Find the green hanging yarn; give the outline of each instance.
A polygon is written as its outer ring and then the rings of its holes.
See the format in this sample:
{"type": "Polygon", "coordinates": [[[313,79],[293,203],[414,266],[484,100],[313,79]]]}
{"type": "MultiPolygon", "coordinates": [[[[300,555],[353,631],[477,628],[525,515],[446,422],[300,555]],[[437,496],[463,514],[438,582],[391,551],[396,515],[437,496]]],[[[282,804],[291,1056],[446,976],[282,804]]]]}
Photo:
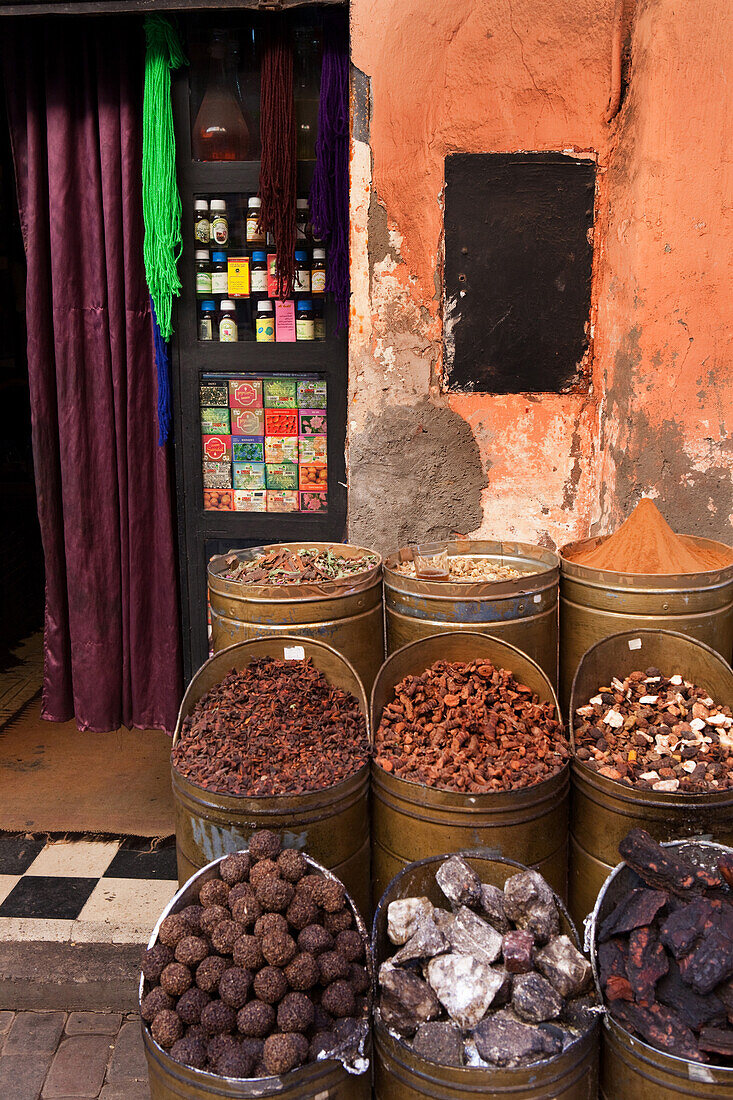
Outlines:
{"type": "Polygon", "coordinates": [[[147,280],[161,334],[166,341],[172,334],[172,300],[182,289],[176,266],[182,249],[181,220],[181,200],[177,185],[175,161],[175,141],[171,100],[171,71],[187,63],[177,31],[165,17],[149,13],[145,18],[146,51],[143,114],[142,195],[145,232],[143,250],[147,280]]]}

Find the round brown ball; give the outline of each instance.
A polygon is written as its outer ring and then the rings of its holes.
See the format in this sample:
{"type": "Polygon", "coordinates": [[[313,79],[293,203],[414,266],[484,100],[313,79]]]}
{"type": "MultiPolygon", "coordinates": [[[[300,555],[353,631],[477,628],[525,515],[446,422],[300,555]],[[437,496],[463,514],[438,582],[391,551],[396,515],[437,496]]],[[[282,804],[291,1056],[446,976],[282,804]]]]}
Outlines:
{"type": "Polygon", "coordinates": [[[351,962],[356,962],[361,960],[364,956],[364,943],[361,935],[356,929],[348,929],[338,933],[336,937],[336,949],[351,962]]]}
{"type": "Polygon", "coordinates": [[[325,912],[323,920],[323,925],[331,934],[335,936],[339,933],[352,927],[353,923],[352,913],[347,907],[335,913],[331,913],[325,912]]]}
{"type": "Polygon", "coordinates": [[[353,1015],[356,1009],[356,999],[351,985],[346,980],[337,980],[328,986],[324,991],[321,998],[322,1007],[334,1017],[340,1018],[353,1015]]]}
{"type": "Polygon", "coordinates": [[[326,913],[334,913],[338,912],[344,908],[346,904],[346,900],[345,889],[342,883],[332,879],[328,879],[324,878],[315,898],[314,899],[326,913]]]}
{"type": "Polygon", "coordinates": [[[248,881],[243,881],[231,887],[228,899],[228,904],[230,909],[238,899],[245,896],[254,897],[254,889],[248,881]]]}
{"type": "Polygon", "coordinates": [[[277,1026],[283,1033],[293,1032],[305,1033],[312,1024],[314,1017],[314,1006],[309,997],[304,992],[289,992],[279,1004],[277,1012],[277,1026]]]}
{"type": "Polygon", "coordinates": [[[285,935],[289,934],[289,927],[286,918],[280,913],[271,912],[263,914],[256,922],[254,926],[254,934],[261,938],[270,934],[281,935],[285,935]]]}
{"type": "Polygon", "coordinates": [[[333,937],[323,926],[314,923],[306,927],[299,933],[297,942],[300,950],[315,955],[319,955],[324,952],[333,950],[335,942],[333,937]]]}
{"type": "Polygon", "coordinates": [[[287,908],[286,917],[288,924],[299,931],[318,920],[319,908],[313,899],[305,895],[296,895],[287,908]]]}
{"type": "Polygon", "coordinates": [[[247,895],[239,898],[233,903],[231,912],[234,918],[245,930],[255,925],[256,922],[262,913],[262,908],[256,897],[247,895]]]}
{"type": "Polygon", "coordinates": [[[179,914],[188,924],[192,934],[198,934],[201,930],[201,921],[204,911],[204,907],[200,905],[192,904],[181,910],[179,914]]]}
{"type": "Polygon", "coordinates": [[[175,948],[180,939],[190,934],[190,927],[180,914],[169,914],[161,923],[158,935],[159,942],[171,948],[175,948]]]}
{"type": "Polygon", "coordinates": [[[270,1075],[281,1075],[289,1072],[302,1063],[302,1051],[293,1034],[282,1034],[276,1033],[265,1040],[263,1051],[263,1062],[270,1075]]]}
{"type": "Polygon", "coordinates": [[[280,969],[272,966],[264,966],[253,979],[253,992],[257,998],[269,1004],[277,1004],[288,991],[288,984],[284,974],[280,969]]]}
{"type": "Polygon", "coordinates": [[[267,858],[275,860],[281,851],[281,844],[280,837],[276,834],[269,830],[260,830],[253,833],[250,837],[248,846],[250,857],[255,861],[267,858]]]}
{"type": "Polygon", "coordinates": [[[214,1065],[222,1055],[228,1051],[237,1051],[240,1047],[239,1040],[230,1034],[220,1034],[208,1037],[207,1042],[207,1055],[210,1062],[214,1065]]]}
{"type": "Polygon", "coordinates": [[[175,958],[178,962],[190,967],[195,966],[206,958],[209,952],[207,940],[198,936],[189,935],[180,940],[175,949],[175,958]]]}
{"type": "Polygon", "coordinates": [[[349,975],[348,980],[357,997],[367,993],[370,987],[370,980],[368,972],[366,968],[356,963],[352,963],[349,968],[349,975]]]}
{"type": "Polygon", "coordinates": [[[239,1046],[238,1049],[226,1052],[215,1062],[215,1072],[222,1077],[242,1079],[250,1076],[253,1065],[253,1059],[239,1046]]]}
{"type": "Polygon", "coordinates": [[[325,1010],[321,1004],[314,1004],[314,1018],[313,1027],[315,1031],[332,1031],[334,1026],[334,1018],[325,1010]]]}
{"type": "Polygon", "coordinates": [[[255,935],[244,934],[235,942],[232,954],[234,963],[238,966],[253,971],[260,969],[266,963],[260,947],[260,942],[255,935]]]}
{"type": "Polygon", "coordinates": [[[204,1030],[200,1024],[189,1025],[186,1029],[184,1037],[189,1038],[195,1038],[200,1039],[206,1043],[208,1038],[204,1030]]]}
{"type": "Polygon", "coordinates": [[[251,862],[250,857],[248,852],[240,852],[229,855],[223,859],[219,865],[219,873],[222,880],[230,887],[242,882],[247,881],[249,874],[251,862]]]}
{"type": "Polygon", "coordinates": [[[320,974],[320,980],[323,985],[327,985],[340,979],[348,980],[350,964],[349,960],[342,955],[339,951],[322,952],[318,957],[318,963],[320,974]]]}
{"type": "Polygon", "coordinates": [[[301,1064],[308,1060],[309,1046],[309,1041],[305,1035],[298,1033],[291,1033],[296,1041],[297,1048],[299,1053],[299,1059],[301,1064]]]}
{"type": "Polygon", "coordinates": [[[237,1029],[245,1036],[263,1039],[274,1029],[276,1018],[276,1011],[271,1004],[258,1000],[252,1000],[241,1008],[237,1016],[237,1029]]]}
{"type": "Polygon", "coordinates": [[[173,1009],[174,1005],[174,999],[163,989],[159,986],[155,986],[143,999],[140,1006],[140,1015],[146,1022],[151,1023],[157,1014],[162,1011],[173,1009]]]}
{"type": "Polygon", "coordinates": [[[257,885],[266,878],[272,876],[281,877],[276,862],[268,859],[264,859],[252,867],[250,873],[250,884],[255,890],[257,885]]]}
{"type": "Polygon", "coordinates": [[[279,872],[283,878],[292,883],[297,883],[307,872],[308,864],[304,855],[298,850],[291,848],[286,848],[281,852],[276,861],[279,872]]]}
{"type": "Polygon", "coordinates": [[[181,996],[193,983],[193,976],[189,968],[183,964],[178,962],[173,962],[167,965],[161,974],[160,981],[160,985],[165,991],[173,996],[181,996]]]}
{"type": "Polygon", "coordinates": [[[219,956],[209,956],[199,964],[196,970],[196,983],[198,987],[206,992],[211,993],[218,989],[218,985],[222,975],[228,967],[228,962],[219,956]]]}
{"type": "Polygon", "coordinates": [[[229,919],[231,915],[229,909],[219,905],[213,905],[204,909],[200,919],[200,929],[203,934],[210,936],[217,924],[224,920],[229,919]]]}
{"type": "Polygon", "coordinates": [[[176,1010],[183,1023],[187,1025],[200,1024],[201,1013],[211,999],[209,994],[203,990],[195,986],[188,990],[180,997],[176,1006],[176,1010]]]}
{"type": "Polygon", "coordinates": [[[155,1017],[151,1025],[151,1034],[155,1041],[164,1049],[168,1049],[183,1036],[184,1028],[183,1024],[175,1011],[171,1009],[162,1009],[155,1017]]]}
{"type": "Polygon", "coordinates": [[[212,1000],[203,1010],[201,1014],[201,1025],[209,1035],[225,1034],[234,1030],[236,1026],[236,1014],[230,1006],[218,1000],[212,1000]]]}
{"type": "Polygon", "coordinates": [[[307,991],[318,983],[320,976],[320,970],[315,957],[307,952],[301,952],[295,956],[287,966],[284,972],[290,988],[296,991],[307,991]]]}
{"type": "Polygon", "coordinates": [[[252,981],[252,976],[251,972],[240,967],[231,967],[224,972],[219,983],[219,994],[223,1002],[235,1009],[239,1009],[245,1004],[252,981]]]}
{"type": "Polygon", "coordinates": [[[146,980],[151,981],[157,981],[162,971],[174,958],[173,951],[168,947],[161,943],[157,943],[151,948],[144,953],[141,965],[142,973],[146,980]]]}
{"type": "Polygon", "coordinates": [[[324,879],[322,875],[314,872],[309,872],[300,879],[297,886],[297,890],[299,894],[301,893],[311,897],[317,902],[317,892],[320,890],[320,886],[324,879]]]}
{"type": "Polygon", "coordinates": [[[244,924],[236,920],[223,920],[216,925],[211,934],[211,941],[215,950],[223,954],[231,954],[235,943],[246,931],[244,924]]]}
{"type": "Polygon", "coordinates": [[[262,1039],[253,1037],[245,1036],[240,1041],[241,1048],[251,1057],[254,1065],[261,1061],[263,1048],[264,1044],[262,1039]]]}
{"type": "Polygon", "coordinates": [[[186,1035],[174,1043],[169,1052],[170,1057],[181,1064],[197,1069],[203,1069],[207,1059],[207,1052],[205,1043],[201,1040],[186,1035]]]}
{"type": "Polygon", "coordinates": [[[199,894],[199,902],[205,909],[215,905],[226,907],[230,888],[227,884],[219,879],[212,879],[205,883],[201,888],[199,894]]]}
{"type": "Polygon", "coordinates": [[[297,949],[295,941],[290,935],[285,935],[274,933],[261,938],[261,948],[263,956],[271,966],[284,967],[294,958],[297,949]]]}

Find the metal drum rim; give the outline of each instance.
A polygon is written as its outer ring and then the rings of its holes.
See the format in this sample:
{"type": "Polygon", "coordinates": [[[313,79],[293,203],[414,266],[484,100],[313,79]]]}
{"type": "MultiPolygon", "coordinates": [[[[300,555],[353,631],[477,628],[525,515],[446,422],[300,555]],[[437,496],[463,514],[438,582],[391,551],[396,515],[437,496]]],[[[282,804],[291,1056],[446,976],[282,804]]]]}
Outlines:
{"type": "Polygon", "coordinates": [[[382,579],[383,559],[381,554],[371,549],[347,543],[303,541],[264,544],[260,547],[244,548],[240,551],[231,549],[224,554],[213,556],[207,564],[207,575],[210,588],[221,595],[232,596],[241,595],[242,599],[265,603],[284,602],[311,603],[357,595],[379,585],[382,579]],[[363,578],[355,583],[340,585],[339,581],[326,582],[321,586],[309,585],[308,589],[318,588],[318,592],[309,591],[307,595],[296,596],[292,590],[298,591],[299,586],[245,585],[224,579],[212,568],[213,564],[221,562],[230,553],[245,553],[256,549],[273,550],[280,547],[291,548],[311,548],[326,549],[344,546],[364,554],[369,554],[378,558],[377,563],[364,573],[363,578]],[[235,586],[231,590],[226,586],[235,586]]]}
{"type": "MultiPolygon", "coordinates": [[[[243,795],[211,791],[193,783],[181,774],[171,762],[171,772],[177,782],[179,790],[185,794],[186,786],[216,799],[232,799],[241,800],[242,808],[246,810],[245,802],[252,804],[253,809],[266,802],[275,803],[275,809],[280,800],[298,800],[307,807],[314,809],[318,808],[318,798],[323,797],[325,805],[330,804],[334,796],[339,794],[343,797],[347,793],[343,788],[353,784],[357,802],[361,798],[363,793],[360,789],[367,785],[370,773],[370,759],[358,770],[337,784],[314,791],[307,791],[300,794],[290,794],[259,796],[243,795]]],[[[196,799],[201,805],[221,808],[221,802],[208,803],[203,799],[196,799]]],[[[255,812],[262,813],[261,809],[255,812]]]]}
{"type": "MultiPolygon", "coordinates": [[[[524,554],[527,562],[542,563],[544,568],[526,574],[513,580],[492,581],[431,581],[408,577],[395,571],[393,559],[405,548],[397,548],[384,556],[383,567],[385,588],[408,595],[428,596],[434,599],[443,599],[455,602],[460,598],[466,600],[479,599],[483,600],[534,593],[537,589],[552,588],[558,580],[560,572],[560,563],[557,553],[535,544],[494,540],[447,540],[446,545],[449,552],[454,549],[463,552],[467,556],[492,556],[492,552],[471,551],[470,547],[515,547],[519,558],[524,554]],[[529,578],[536,579],[539,583],[531,584],[529,578]]],[[[501,556],[501,549],[496,552],[501,556]]]]}
{"type": "MultiPolygon", "coordinates": [[[[584,582],[597,587],[627,587],[639,591],[646,587],[650,592],[657,593],[661,591],[680,592],[690,588],[715,587],[733,582],[733,560],[729,565],[716,569],[684,574],[657,574],[622,572],[597,568],[573,561],[565,555],[584,547],[594,549],[611,536],[606,535],[576,541],[566,544],[558,549],[561,576],[584,582]]],[[[692,535],[685,535],[684,538],[704,547],[711,547],[732,552],[732,548],[723,542],[692,535]]]]}

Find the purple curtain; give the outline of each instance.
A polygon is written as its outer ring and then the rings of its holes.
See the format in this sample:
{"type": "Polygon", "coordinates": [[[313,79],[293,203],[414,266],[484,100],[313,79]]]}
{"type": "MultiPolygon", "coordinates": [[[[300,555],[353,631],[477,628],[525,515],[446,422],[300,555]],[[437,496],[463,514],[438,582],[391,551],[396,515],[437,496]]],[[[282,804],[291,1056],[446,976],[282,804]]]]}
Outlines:
{"type": "Polygon", "coordinates": [[[143,266],[141,172],[144,37],[138,18],[81,18],[3,20],[5,82],[27,264],[27,325],[35,471],[46,572],[45,660],[42,713],[50,721],[76,720],[80,729],[101,732],[128,726],[173,729],[181,688],[180,640],[169,454],[157,445],[157,396],[150,307],[143,266]]]}

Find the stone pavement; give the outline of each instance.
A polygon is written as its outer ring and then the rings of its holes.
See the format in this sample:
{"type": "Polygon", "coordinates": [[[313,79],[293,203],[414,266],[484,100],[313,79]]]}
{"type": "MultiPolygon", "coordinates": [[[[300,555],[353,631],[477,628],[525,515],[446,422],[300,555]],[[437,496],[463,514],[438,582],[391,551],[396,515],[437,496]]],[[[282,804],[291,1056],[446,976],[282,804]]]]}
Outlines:
{"type": "Polygon", "coordinates": [[[138,1015],[106,1012],[22,1011],[0,1011],[0,1099],[5,1100],[149,1100],[150,1096],[138,1015]]]}

